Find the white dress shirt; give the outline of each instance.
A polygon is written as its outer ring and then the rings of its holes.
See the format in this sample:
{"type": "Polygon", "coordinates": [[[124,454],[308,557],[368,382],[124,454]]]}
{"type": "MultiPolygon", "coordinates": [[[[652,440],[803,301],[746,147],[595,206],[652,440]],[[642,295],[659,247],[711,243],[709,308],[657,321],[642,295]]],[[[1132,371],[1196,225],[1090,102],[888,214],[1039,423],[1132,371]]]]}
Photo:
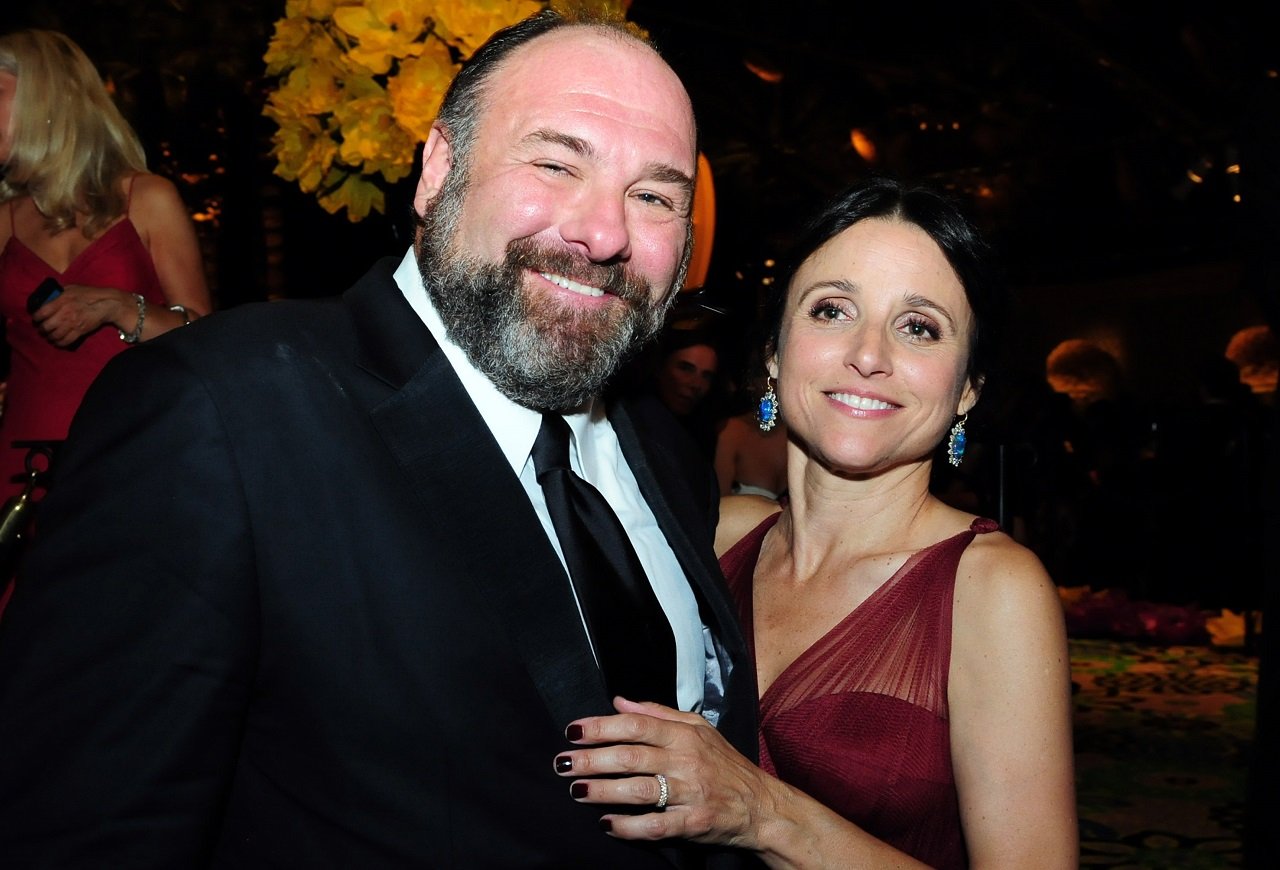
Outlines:
{"type": "MultiPolygon", "coordinates": [[[[563,416],[571,429],[570,462],[574,471],[598,489],[622,522],[673,630],[676,644],[677,696],[681,710],[701,710],[707,669],[704,631],[695,597],[685,575],[638,486],[600,402],[593,402],[588,410],[563,416]]],[[[541,414],[511,401],[472,365],[465,352],[448,338],[445,328],[424,287],[411,249],[393,275],[402,293],[437,341],[525,490],[562,565],[565,561],[529,454],[541,426],[541,414]]]]}

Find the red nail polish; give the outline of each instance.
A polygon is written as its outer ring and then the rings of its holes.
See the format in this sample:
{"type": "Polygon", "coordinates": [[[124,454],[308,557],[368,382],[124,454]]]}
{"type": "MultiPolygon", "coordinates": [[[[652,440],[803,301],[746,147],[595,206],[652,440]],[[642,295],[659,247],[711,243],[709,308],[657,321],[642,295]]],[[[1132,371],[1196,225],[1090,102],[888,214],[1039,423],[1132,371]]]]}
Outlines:
{"type": "Polygon", "coordinates": [[[612,827],[611,820],[607,818],[602,818],[599,822],[600,830],[606,833],[611,833],[612,827]]]}
{"type": "Polygon", "coordinates": [[[589,783],[582,781],[573,782],[570,789],[571,795],[574,799],[583,799],[588,796],[589,788],[589,783]]]}
{"type": "Polygon", "coordinates": [[[584,734],[583,727],[579,724],[570,724],[566,729],[566,737],[571,741],[581,740],[584,734]]]}
{"type": "Polygon", "coordinates": [[[572,758],[566,755],[556,757],[555,762],[555,769],[557,773],[565,773],[571,771],[573,766],[572,762],[572,758]]]}

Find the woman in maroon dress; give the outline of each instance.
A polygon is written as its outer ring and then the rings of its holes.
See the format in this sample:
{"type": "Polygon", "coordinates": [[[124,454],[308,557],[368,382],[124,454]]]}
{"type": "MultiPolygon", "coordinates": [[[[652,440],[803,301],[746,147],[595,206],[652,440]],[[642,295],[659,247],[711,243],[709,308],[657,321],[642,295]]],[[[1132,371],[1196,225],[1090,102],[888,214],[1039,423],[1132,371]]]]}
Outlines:
{"type": "Polygon", "coordinates": [[[70,38],[53,31],[24,29],[0,37],[0,281],[0,303],[11,362],[0,421],[0,504],[24,488],[26,443],[62,441],[87,388],[110,358],[137,342],[146,341],[211,311],[211,301],[193,223],[173,183],[146,171],[144,151],[136,135],[115,106],[93,64],[70,38]],[[59,291],[41,301],[32,296],[42,285],[59,291]]]}
{"type": "Polygon", "coordinates": [[[798,265],[774,309],[768,366],[789,431],[788,498],[783,505],[749,495],[725,499],[716,546],[754,649],[760,695],[760,768],[735,753],[701,717],[619,698],[616,716],[578,720],[567,735],[582,747],[557,757],[556,767],[579,802],[659,806],[660,812],[604,815],[602,823],[613,836],[635,839],[675,837],[739,845],[778,867],[894,866],[1075,868],[1078,848],[1072,762],[1069,657],[1057,591],[1036,557],[986,520],[953,508],[929,492],[934,455],[943,441],[952,462],[964,455],[963,423],[979,397],[998,336],[1001,301],[981,240],[953,204],[932,191],[879,178],[851,188],[820,215],[800,241],[798,265]]]}

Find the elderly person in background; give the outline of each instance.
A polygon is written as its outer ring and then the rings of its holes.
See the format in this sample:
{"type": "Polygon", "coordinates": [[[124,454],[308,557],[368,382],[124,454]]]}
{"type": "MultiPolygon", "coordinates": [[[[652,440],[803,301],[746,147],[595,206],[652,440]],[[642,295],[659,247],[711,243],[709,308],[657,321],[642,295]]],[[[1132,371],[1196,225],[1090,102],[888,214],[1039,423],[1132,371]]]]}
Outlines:
{"type": "Polygon", "coordinates": [[[48,30],[22,30],[0,36],[0,305],[10,357],[7,387],[0,391],[0,504],[23,489],[27,479],[25,442],[62,442],[89,385],[115,354],[208,313],[212,306],[194,226],[173,182],[148,172],[141,143],[112,100],[92,62],[68,36],[48,30]]]}

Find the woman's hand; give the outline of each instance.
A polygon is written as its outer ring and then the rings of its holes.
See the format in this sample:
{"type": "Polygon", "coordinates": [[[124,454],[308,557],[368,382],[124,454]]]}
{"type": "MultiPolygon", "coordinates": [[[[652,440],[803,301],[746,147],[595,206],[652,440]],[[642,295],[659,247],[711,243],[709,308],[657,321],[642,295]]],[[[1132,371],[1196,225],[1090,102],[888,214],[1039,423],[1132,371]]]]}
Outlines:
{"type": "Polygon", "coordinates": [[[59,295],[36,310],[32,315],[35,326],[48,341],[57,346],[65,348],[105,325],[110,324],[127,333],[134,330],[137,319],[137,305],[134,295],[110,288],[74,284],[65,286],[59,295]]]}
{"type": "Polygon", "coordinates": [[[639,815],[607,814],[601,818],[602,826],[617,838],[645,840],[680,838],[702,843],[757,848],[759,823],[773,814],[771,804],[778,781],[744,758],[701,715],[685,713],[654,703],[638,703],[617,697],[613,703],[620,715],[578,719],[565,730],[570,742],[586,747],[562,753],[555,758],[555,770],[561,776],[573,779],[569,792],[576,801],[589,804],[652,806],[653,810],[639,815]],[[665,777],[668,795],[665,809],[657,810],[661,789],[658,773],[665,777]]]}

